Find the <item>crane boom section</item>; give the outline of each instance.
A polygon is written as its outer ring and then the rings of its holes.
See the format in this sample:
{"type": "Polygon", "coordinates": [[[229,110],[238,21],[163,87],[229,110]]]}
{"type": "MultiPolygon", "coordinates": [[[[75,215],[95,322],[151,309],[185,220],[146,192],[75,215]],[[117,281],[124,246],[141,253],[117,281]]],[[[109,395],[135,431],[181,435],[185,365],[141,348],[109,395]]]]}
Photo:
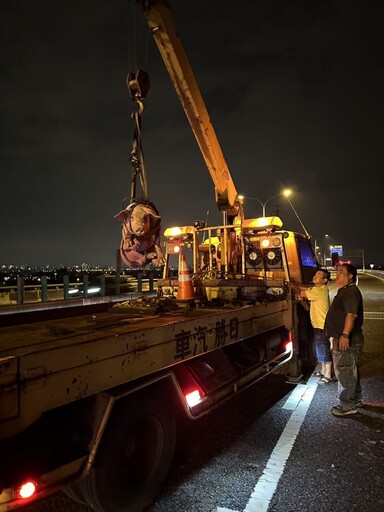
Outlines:
{"type": "Polygon", "coordinates": [[[188,58],[176,30],[169,8],[160,1],[148,2],[139,0],[145,13],[146,19],[183,107],[214,183],[215,187],[217,205],[220,211],[237,212],[238,195],[215,132],[188,58]]]}

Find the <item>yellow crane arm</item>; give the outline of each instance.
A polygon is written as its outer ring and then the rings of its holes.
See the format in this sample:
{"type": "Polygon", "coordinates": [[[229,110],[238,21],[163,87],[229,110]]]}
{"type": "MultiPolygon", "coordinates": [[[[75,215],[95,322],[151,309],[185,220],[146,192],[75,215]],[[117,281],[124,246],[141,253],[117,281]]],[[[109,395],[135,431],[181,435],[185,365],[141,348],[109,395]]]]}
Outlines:
{"type": "Polygon", "coordinates": [[[163,0],[138,0],[144,11],[148,25],[157,45],[185,112],[197,141],[215,186],[216,202],[220,211],[225,211],[233,216],[237,214],[241,203],[223,154],[189,61],[175,27],[169,8],[163,0]]]}

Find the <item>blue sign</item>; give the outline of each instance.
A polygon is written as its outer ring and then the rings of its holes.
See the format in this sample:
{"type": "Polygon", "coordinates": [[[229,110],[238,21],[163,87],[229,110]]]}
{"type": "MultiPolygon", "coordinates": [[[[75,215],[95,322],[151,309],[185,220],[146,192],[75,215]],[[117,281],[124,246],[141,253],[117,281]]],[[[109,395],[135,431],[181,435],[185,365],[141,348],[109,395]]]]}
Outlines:
{"type": "Polygon", "coordinates": [[[337,253],[341,258],[343,255],[343,249],[342,245],[336,245],[331,247],[331,254],[337,253]]]}

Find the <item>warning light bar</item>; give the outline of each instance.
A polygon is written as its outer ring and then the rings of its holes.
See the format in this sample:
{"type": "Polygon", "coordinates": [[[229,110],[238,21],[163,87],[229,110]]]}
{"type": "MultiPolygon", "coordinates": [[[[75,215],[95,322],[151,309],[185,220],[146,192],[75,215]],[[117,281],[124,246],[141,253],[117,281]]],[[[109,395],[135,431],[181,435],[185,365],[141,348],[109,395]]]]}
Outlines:
{"type": "Polygon", "coordinates": [[[257,231],[269,231],[278,229],[282,228],[283,224],[280,218],[276,216],[270,217],[265,217],[250,219],[245,219],[243,222],[243,229],[257,231]]]}
{"type": "Polygon", "coordinates": [[[193,226],[182,226],[178,227],[174,227],[168,228],[164,231],[164,236],[169,239],[171,240],[176,239],[180,239],[184,240],[188,239],[192,239],[195,230],[193,226]]]}

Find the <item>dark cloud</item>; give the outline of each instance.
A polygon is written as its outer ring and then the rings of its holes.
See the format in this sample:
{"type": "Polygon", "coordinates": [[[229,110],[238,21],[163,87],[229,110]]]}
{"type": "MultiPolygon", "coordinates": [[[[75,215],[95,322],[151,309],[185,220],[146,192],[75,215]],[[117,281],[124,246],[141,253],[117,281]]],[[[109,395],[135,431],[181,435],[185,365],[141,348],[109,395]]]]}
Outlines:
{"type": "MultiPolygon", "coordinates": [[[[143,141],[151,196],[163,218],[163,226],[192,223],[198,217],[216,224],[222,222],[214,202],[213,185],[170,80],[135,1],[120,0],[37,0],[16,0],[0,2],[1,58],[0,106],[1,110],[1,263],[36,264],[114,263],[121,229],[114,217],[130,190],[131,113],[132,105],[125,83],[127,73],[142,65],[152,79],[143,117],[143,141]]],[[[171,5],[179,32],[189,56],[238,192],[265,201],[289,185],[295,192],[292,202],[307,228],[316,239],[323,240],[326,232],[333,237],[331,243],[340,243],[351,248],[364,248],[368,261],[383,263],[384,241],[379,221],[383,218],[382,198],[384,77],[383,2],[334,1],[314,2],[275,0],[173,1],[171,5]]],[[[301,228],[289,205],[280,198],[270,202],[268,208],[278,207],[287,228],[301,228]]],[[[261,214],[259,203],[248,201],[246,212],[251,216],[261,214]]]]}

